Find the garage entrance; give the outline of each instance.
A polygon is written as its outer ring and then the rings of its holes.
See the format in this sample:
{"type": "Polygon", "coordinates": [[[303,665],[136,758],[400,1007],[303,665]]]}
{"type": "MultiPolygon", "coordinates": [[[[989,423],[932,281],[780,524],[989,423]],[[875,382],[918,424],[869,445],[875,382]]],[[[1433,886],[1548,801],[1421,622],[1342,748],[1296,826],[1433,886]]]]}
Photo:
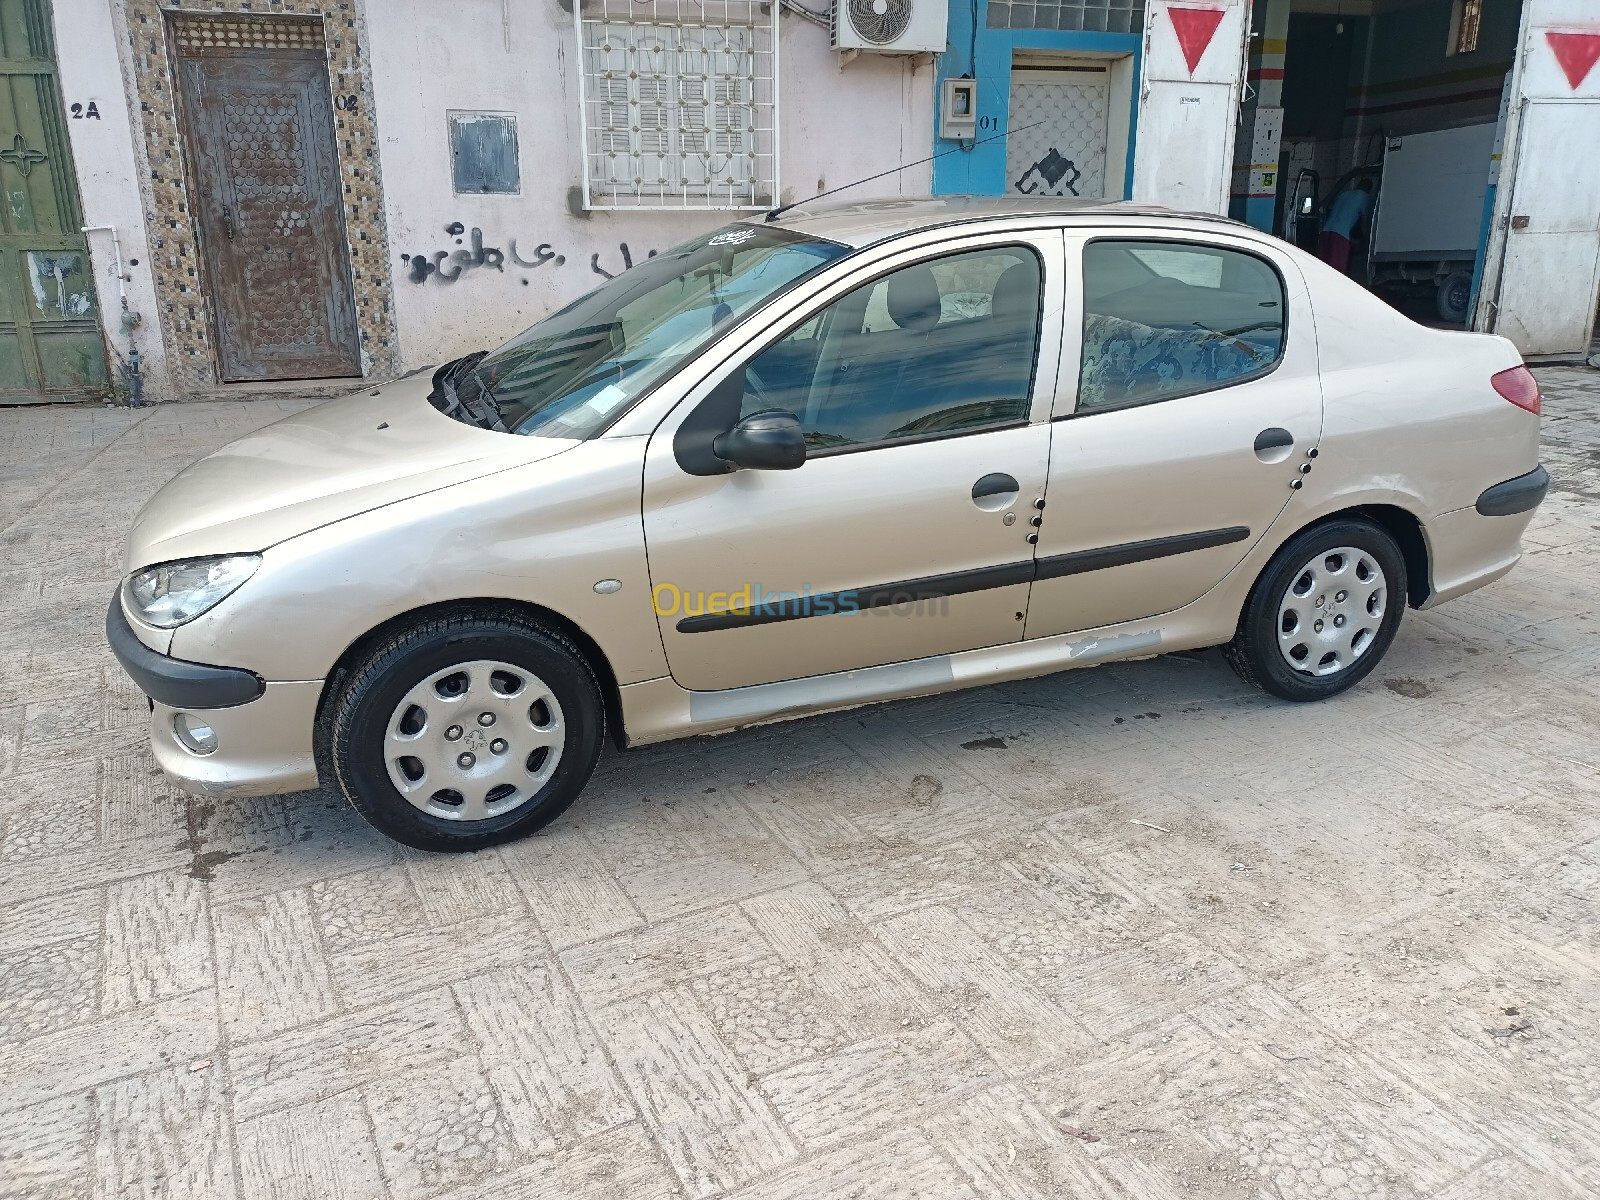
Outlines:
{"type": "Polygon", "coordinates": [[[1420,321],[1459,329],[1470,322],[1496,195],[1510,81],[1517,60],[1523,0],[1272,0],[1256,8],[1251,79],[1258,91],[1257,128],[1270,133],[1273,121],[1282,120],[1272,187],[1257,181],[1247,218],[1328,261],[1420,321]]]}

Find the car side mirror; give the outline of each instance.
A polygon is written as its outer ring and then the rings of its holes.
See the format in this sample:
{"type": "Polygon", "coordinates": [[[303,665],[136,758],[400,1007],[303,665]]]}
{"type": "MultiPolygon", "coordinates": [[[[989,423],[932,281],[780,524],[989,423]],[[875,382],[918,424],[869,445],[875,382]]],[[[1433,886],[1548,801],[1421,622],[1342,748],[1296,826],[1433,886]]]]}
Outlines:
{"type": "Polygon", "coordinates": [[[806,458],[807,448],[801,423],[792,412],[778,410],[770,410],[752,414],[742,419],[730,430],[717,436],[712,443],[713,452],[719,458],[741,469],[774,470],[791,470],[802,466],[806,458]]]}

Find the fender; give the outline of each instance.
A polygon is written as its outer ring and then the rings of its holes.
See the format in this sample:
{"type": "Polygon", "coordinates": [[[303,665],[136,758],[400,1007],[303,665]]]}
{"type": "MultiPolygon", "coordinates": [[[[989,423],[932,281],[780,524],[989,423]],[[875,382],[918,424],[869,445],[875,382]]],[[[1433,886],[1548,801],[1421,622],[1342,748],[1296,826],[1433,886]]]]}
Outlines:
{"type": "Polygon", "coordinates": [[[349,647],[374,629],[407,612],[453,601],[496,597],[536,605],[564,617],[597,646],[625,684],[667,673],[651,602],[639,503],[645,437],[593,439],[566,453],[499,473],[491,490],[480,479],[374,509],[288,539],[268,549],[255,576],[232,597],[175,632],[170,654],[196,662],[224,662],[272,681],[323,680],[349,647]]]}

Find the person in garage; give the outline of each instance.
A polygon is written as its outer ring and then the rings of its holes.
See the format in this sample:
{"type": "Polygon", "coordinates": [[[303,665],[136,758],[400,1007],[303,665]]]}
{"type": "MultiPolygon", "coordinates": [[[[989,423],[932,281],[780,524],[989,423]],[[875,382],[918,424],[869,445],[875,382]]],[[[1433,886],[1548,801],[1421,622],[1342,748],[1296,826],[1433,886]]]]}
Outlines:
{"type": "Polygon", "coordinates": [[[1373,199],[1371,179],[1362,178],[1351,183],[1334,199],[1322,227],[1318,247],[1318,257],[1342,273],[1348,273],[1348,269],[1354,233],[1370,213],[1373,199]]]}

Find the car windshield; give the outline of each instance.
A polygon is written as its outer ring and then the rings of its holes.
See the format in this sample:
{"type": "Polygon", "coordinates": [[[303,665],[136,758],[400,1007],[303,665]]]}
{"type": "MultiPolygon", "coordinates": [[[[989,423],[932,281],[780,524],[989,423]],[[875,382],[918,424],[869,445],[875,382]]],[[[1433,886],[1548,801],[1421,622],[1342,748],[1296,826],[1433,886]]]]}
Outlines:
{"type": "Polygon", "coordinates": [[[469,372],[447,379],[451,394],[434,400],[448,412],[463,406],[487,427],[516,434],[579,439],[593,435],[630,403],[729,328],[734,321],[790,285],[850,252],[849,247],[775,228],[736,224],[681,244],[633,266],[478,360],[469,372]]]}

